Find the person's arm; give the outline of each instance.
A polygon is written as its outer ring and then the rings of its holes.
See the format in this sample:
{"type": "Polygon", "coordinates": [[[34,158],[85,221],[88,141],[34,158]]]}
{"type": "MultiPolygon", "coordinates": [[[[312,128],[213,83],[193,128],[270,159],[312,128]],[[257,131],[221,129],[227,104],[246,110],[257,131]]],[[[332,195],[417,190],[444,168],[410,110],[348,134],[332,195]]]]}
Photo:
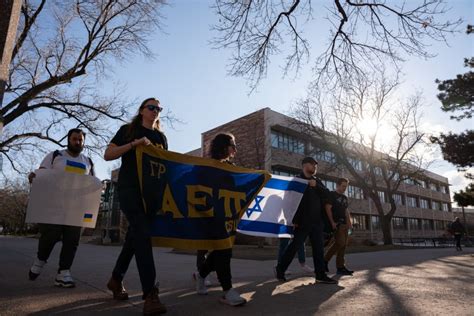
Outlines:
{"type": "Polygon", "coordinates": [[[104,159],[107,161],[114,160],[120,158],[122,155],[131,150],[137,146],[142,145],[149,145],[151,142],[145,137],[143,137],[139,139],[136,139],[130,142],[123,145],[119,146],[113,143],[110,143],[105,151],[104,155],[104,159]]]}
{"type": "Polygon", "coordinates": [[[332,209],[332,205],[328,203],[326,203],[325,206],[325,210],[330,223],[333,230],[335,230],[337,228],[337,224],[335,222],[333,218],[332,209]]]}
{"type": "Polygon", "coordinates": [[[346,222],[348,226],[348,229],[352,229],[353,228],[351,219],[350,212],[347,208],[346,211],[346,222]]]}

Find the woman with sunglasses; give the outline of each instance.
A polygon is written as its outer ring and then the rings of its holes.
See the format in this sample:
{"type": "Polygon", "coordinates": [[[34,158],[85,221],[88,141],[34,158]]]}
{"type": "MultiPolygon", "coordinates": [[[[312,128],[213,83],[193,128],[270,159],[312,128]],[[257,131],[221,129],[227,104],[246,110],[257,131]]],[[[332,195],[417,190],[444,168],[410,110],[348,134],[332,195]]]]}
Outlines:
{"type": "Polygon", "coordinates": [[[112,276],[107,285],[112,292],[115,300],[128,300],[128,294],[123,285],[122,280],[134,255],[135,257],[143,292],[144,306],[143,311],[144,315],[166,313],[166,307],[160,301],[158,295],[158,289],[155,283],[156,276],[151,238],[151,232],[152,216],[144,212],[138,177],[135,148],[140,145],[154,145],[168,150],[167,139],[164,133],[160,131],[160,113],[162,109],[158,100],[154,98],[148,98],[141,103],[137,114],[130,123],[122,126],[113,138],[105,151],[104,158],[107,161],[121,158],[122,161],[118,178],[118,189],[120,206],[129,223],[123,247],[112,272],[112,276]]]}
{"type": "MultiPolygon", "coordinates": [[[[212,271],[216,271],[217,276],[225,294],[220,298],[220,302],[233,306],[239,306],[245,304],[246,300],[232,287],[231,274],[231,268],[230,266],[232,254],[232,248],[221,250],[214,250],[208,253],[204,260],[205,251],[201,250],[198,251],[198,273],[195,274],[196,282],[196,290],[199,295],[207,295],[206,278],[212,271]]],[[[233,164],[232,161],[237,151],[234,135],[227,133],[222,133],[215,136],[211,143],[211,158],[218,160],[225,163],[233,164]]]]}

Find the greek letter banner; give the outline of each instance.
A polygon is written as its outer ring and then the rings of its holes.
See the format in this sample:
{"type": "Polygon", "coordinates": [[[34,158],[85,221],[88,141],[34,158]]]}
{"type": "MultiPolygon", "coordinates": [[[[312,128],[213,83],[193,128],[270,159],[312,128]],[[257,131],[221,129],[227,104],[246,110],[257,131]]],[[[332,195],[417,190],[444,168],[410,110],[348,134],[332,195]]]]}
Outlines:
{"type": "Polygon", "coordinates": [[[270,178],[270,174],[265,171],[259,171],[238,167],[211,159],[190,156],[167,151],[151,146],[139,146],[136,151],[138,172],[144,206],[147,213],[156,214],[152,226],[153,246],[187,249],[202,249],[211,250],[232,248],[234,241],[238,222],[244,212],[270,178]]]}

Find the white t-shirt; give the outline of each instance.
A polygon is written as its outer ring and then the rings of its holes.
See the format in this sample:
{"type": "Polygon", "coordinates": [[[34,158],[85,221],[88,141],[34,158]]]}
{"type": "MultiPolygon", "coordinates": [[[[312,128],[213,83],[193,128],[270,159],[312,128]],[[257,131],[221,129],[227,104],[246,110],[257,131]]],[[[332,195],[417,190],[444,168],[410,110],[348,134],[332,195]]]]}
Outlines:
{"type": "Polygon", "coordinates": [[[87,175],[91,174],[92,167],[90,159],[86,156],[80,153],[77,157],[73,157],[65,150],[59,150],[58,152],[59,154],[53,159],[54,152],[49,153],[43,160],[41,163],[40,168],[62,170],[73,173],[87,175]]]}

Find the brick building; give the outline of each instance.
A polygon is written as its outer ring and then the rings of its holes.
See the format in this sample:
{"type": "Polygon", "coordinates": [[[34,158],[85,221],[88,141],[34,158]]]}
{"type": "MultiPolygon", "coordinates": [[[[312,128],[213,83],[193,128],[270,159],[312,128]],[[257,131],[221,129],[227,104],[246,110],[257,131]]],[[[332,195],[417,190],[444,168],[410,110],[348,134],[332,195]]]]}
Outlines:
{"type": "MultiPolygon", "coordinates": [[[[301,159],[306,155],[310,154],[310,147],[317,145],[317,140],[298,132],[293,126],[291,118],[268,108],[264,108],[205,132],[201,135],[201,148],[186,153],[195,156],[208,156],[210,142],[215,135],[221,132],[229,132],[235,135],[238,149],[235,161],[237,165],[257,169],[264,169],[274,174],[289,176],[299,174],[301,167],[301,159]]],[[[392,220],[392,233],[393,238],[418,237],[436,237],[444,234],[447,224],[453,220],[448,179],[425,169],[422,178],[416,179],[410,179],[402,183],[395,197],[398,205],[397,210],[392,220]]],[[[346,193],[349,197],[354,229],[353,238],[360,240],[382,241],[382,234],[378,215],[373,203],[370,199],[365,198],[361,188],[352,182],[346,193]]],[[[109,213],[103,216],[109,230],[112,241],[117,241],[123,238],[124,219],[120,214],[117,195],[113,194],[117,175],[117,169],[112,174],[110,201],[104,211],[109,213]]],[[[342,168],[333,169],[334,161],[334,154],[326,150],[320,150],[314,157],[319,161],[318,170],[318,175],[329,189],[334,189],[336,179],[343,176],[353,180],[342,168]]],[[[352,160],[353,165],[362,171],[366,164],[355,156],[352,160]]],[[[382,186],[378,195],[386,202],[382,186]]],[[[389,204],[385,203],[384,208],[389,209],[389,204]]]]}

